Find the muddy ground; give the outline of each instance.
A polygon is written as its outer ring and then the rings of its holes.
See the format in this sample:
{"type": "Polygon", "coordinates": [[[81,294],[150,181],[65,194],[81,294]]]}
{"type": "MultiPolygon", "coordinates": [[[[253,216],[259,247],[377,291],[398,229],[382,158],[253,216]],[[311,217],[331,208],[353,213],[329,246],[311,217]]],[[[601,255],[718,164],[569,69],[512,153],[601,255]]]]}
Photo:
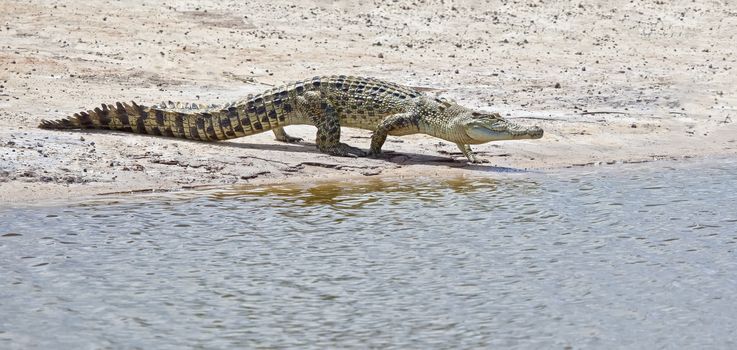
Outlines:
{"type": "MultiPolygon", "coordinates": [[[[177,190],[202,186],[335,179],[344,181],[369,176],[496,176],[501,171],[595,165],[690,157],[737,155],[737,82],[735,47],[737,7],[726,2],[658,1],[638,2],[380,1],[357,5],[348,2],[232,1],[91,1],[75,4],[65,1],[0,1],[0,199],[5,205],[137,190],[177,190]],[[314,146],[314,127],[290,126],[287,131],[306,140],[299,144],[281,144],[269,133],[214,144],[109,132],[62,132],[36,129],[39,120],[61,117],[105,103],[134,100],[143,105],[165,100],[222,103],[284,83],[314,76],[333,74],[372,76],[412,86],[480,110],[498,112],[524,125],[538,124],[547,132],[541,140],[501,142],[474,147],[491,164],[470,166],[453,144],[426,136],[390,137],[384,149],[390,152],[386,159],[347,159],[320,154],[314,146]]],[[[343,129],[346,143],[368,149],[370,132],[343,129]]]]}

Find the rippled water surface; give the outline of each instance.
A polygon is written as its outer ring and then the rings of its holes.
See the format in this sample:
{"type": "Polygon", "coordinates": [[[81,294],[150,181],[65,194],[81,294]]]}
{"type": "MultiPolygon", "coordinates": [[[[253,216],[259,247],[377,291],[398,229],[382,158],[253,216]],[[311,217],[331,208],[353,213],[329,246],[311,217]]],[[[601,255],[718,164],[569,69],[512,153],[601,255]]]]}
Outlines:
{"type": "Polygon", "coordinates": [[[449,348],[510,347],[533,348],[735,348],[737,344],[737,161],[724,160],[677,163],[664,162],[536,173],[499,173],[483,179],[434,179],[275,187],[157,196],[129,196],[66,206],[0,209],[0,348],[78,349],[83,348],[449,348]]]}

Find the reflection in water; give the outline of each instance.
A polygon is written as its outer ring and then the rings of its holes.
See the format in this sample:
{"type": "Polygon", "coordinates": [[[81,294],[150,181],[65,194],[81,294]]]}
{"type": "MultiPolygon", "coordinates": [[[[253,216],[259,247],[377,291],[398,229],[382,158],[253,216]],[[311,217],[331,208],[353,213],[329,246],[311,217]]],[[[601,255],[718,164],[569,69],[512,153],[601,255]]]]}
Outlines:
{"type": "Polygon", "coordinates": [[[408,198],[423,200],[434,200],[444,196],[448,192],[459,194],[478,192],[494,192],[501,183],[505,186],[511,186],[520,191],[519,195],[528,195],[534,192],[537,185],[535,181],[527,179],[503,180],[487,178],[454,177],[450,178],[429,178],[422,181],[399,179],[394,180],[390,179],[374,178],[361,181],[329,182],[302,184],[243,186],[224,191],[217,191],[211,195],[214,200],[228,200],[234,198],[250,198],[254,196],[267,197],[278,199],[288,203],[302,206],[325,205],[341,205],[359,199],[358,206],[352,206],[351,209],[358,209],[363,204],[373,203],[379,198],[389,194],[399,199],[408,198]]]}
{"type": "Polygon", "coordinates": [[[506,174],[498,179],[465,178],[405,180],[375,179],[360,182],[248,187],[218,191],[111,199],[67,207],[1,210],[0,219],[0,348],[81,348],[92,344],[114,348],[308,348],[481,348],[644,347],[730,348],[737,340],[733,330],[737,328],[737,267],[734,255],[737,238],[733,228],[737,218],[731,193],[737,184],[735,161],[708,163],[634,166],[537,174],[506,174]]]}

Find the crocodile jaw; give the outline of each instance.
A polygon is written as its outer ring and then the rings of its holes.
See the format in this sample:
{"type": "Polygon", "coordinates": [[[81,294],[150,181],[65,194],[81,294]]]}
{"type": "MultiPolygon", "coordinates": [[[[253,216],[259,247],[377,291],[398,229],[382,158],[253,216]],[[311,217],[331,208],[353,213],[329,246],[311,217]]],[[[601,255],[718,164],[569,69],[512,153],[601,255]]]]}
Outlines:
{"type": "Polygon", "coordinates": [[[491,128],[481,125],[473,125],[466,129],[466,134],[476,143],[484,143],[494,141],[529,139],[538,139],[542,137],[544,133],[542,129],[536,126],[530,127],[529,128],[506,122],[499,122],[494,124],[491,128]]]}

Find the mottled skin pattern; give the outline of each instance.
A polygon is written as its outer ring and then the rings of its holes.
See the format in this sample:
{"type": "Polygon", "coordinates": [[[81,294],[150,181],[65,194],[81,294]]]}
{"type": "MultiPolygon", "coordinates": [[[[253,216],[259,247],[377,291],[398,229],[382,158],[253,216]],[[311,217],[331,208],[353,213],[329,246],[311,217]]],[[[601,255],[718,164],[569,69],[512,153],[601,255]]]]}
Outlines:
{"type": "Polygon", "coordinates": [[[526,128],[509,122],[496,113],[480,113],[461,106],[452,101],[431,98],[412,88],[371,78],[344,76],[324,76],[281,86],[224,106],[166,103],[147,107],[133,103],[118,103],[75,114],[68,118],[52,121],[43,120],[38,127],[48,129],[107,129],[204,141],[224,140],[251,135],[272,130],[279,141],[294,142],[301,140],[285,134],[284,126],[300,124],[317,126],[316,144],[319,150],[332,155],[356,157],[366,155],[362,150],[340,142],[341,126],[373,130],[369,155],[378,156],[388,135],[399,136],[420,133],[437,137],[455,143],[471,163],[481,162],[471,151],[470,145],[502,140],[542,138],[543,130],[537,127],[526,128]]]}

